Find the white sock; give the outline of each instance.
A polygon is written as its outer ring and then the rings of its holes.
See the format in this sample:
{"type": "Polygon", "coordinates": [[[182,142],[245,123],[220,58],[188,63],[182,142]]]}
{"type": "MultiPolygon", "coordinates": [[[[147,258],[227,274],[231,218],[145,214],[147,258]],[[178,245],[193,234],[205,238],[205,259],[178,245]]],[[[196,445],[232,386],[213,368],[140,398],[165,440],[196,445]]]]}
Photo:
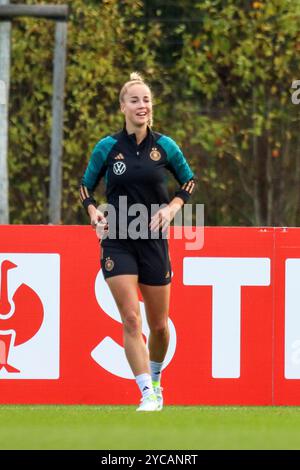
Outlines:
{"type": "Polygon", "coordinates": [[[153,383],[154,382],[159,382],[160,384],[161,378],[161,373],[163,365],[163,362],[160,362],[150,361],[151,375],[153,383]]]}
{"type": "Polygon", "coordinates": [[[136,381],[139,388],[142,394],[143,398],[144,398],[153,394],[154,394],[152,382],[151,375],[147,373],[146,373],[136,376],[136,381]]]}

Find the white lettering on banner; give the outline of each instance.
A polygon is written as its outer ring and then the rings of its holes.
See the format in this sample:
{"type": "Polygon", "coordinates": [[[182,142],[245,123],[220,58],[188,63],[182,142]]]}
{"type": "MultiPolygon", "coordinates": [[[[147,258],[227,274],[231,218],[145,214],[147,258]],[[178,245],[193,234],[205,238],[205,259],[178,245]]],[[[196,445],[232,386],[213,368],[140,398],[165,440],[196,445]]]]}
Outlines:
{"type": "Polygon", "coordinates": [[[299,296],[300,272],[300,259],[286,259],[285,272],[286,276],[285,281],[285,373],[285,378],[290,379],[300,379],[300,319],[299,296]]]}
{"type": "MultiPolygon", "coordinates": [[[[107,336],[92,350],[91,355],[94,360],[103,368],[112,374],[127,379],[134,379],[134,376],[128,364],[125,354],[124,348],[114,341],[111,337],[107,336]]],[[[102,270],[100,270],[96,278],[95,285],[95,294],[98,304],[108,316],[122,324],[119,312],[109,288],[103,276],[102,270]]],[[[165,359],[164,368],[169,364],[173,357],[176,349],[176,331],[173,323],[169,318],[170,342],[167,354],[165,359]]],[[[149,334],[149,330],[146,318],[145,310],[143,302],[139,302],[142,320],[142,330],[148,341],[149,334]]]]}
{"type": "MultiPolygon", "coordinates": [[[[270,258],[243,258],[201,257],[186,257],[183,261],[183,285],[211,285],[213,290],[212,313],[212,378],[240,378],[240,354],[241,286],[268,286],[270,282],[270,258]]],[[[201,309],[201,298],[199,305],[201,309]]]]}

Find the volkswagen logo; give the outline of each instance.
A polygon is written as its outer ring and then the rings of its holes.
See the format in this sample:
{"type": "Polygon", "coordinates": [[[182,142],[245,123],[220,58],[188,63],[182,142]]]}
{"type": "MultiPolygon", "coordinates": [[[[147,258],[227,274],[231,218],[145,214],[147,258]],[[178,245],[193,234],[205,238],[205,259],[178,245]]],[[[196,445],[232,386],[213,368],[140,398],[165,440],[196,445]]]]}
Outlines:
{"type": "Polygon", "coordinates": [[[120,161],[116,162],[115,162],[113,166],[113,171],[116,175],[120,175],[124,173],[126,170],[126,166],[124,162],[120,161]]]}

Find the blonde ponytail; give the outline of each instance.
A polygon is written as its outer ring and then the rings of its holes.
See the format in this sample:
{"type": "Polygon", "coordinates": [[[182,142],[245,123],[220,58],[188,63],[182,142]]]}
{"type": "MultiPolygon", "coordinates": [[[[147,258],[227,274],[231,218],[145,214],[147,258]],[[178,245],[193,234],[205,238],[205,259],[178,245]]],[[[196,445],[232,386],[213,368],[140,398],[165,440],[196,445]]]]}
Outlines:
{"type": "Polygon", "coordinates": [[[144,83],[145,83],[143,78],[141,74],[137,72],[132,72],[130,75],[130,81],[138,81],[144,83]]]}

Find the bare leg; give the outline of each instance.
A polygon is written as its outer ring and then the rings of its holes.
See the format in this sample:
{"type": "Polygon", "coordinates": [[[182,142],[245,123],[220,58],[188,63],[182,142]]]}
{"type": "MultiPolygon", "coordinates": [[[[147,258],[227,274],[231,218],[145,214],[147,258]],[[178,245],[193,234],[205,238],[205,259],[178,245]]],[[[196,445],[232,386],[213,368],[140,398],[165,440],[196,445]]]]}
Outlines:
{"type": "Polygon", "coordinates": [[[163,286],[152,286],[139,283],[139,286],[144,300],[148,324],[150,329],[150,333],[148,345],[151,361],[162,362],[166,355],[168,348],[170,335],[168,325],[168,318],[170,295],[170,284],[163,286]]]}
{"type": "Polygon", "coordinates": [[[105,279],[111,291],[120,313],[123,324],[124,346],[126,356],[133,373],[135,376],[146,373],[150,374],[149,359],[149,354],[142,335],[142,327],[137,288],[138,288],[137,277],[136,275],[120,275],[105,279]]]}

